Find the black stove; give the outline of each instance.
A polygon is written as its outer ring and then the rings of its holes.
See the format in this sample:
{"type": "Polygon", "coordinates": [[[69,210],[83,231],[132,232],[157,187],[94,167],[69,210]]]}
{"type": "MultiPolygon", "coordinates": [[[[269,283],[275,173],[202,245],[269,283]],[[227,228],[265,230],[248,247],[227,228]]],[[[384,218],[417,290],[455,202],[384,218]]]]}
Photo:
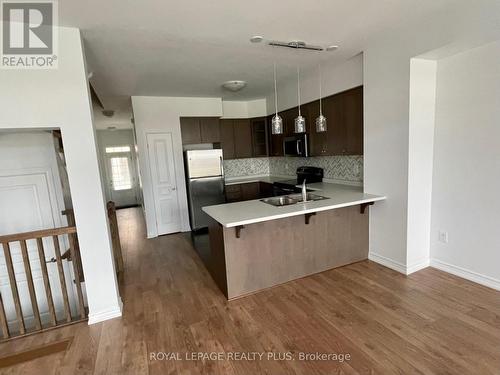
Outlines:
{"type": "Polygon", "coordinates": [[[301,185],[305,179],[306,183],[322,182],[323,176],[323,170],[322,168],[306,166],[301,166],[303,167],[298,167],[296,172],[297,176],[297,179],[278,181],[274,182],[274,195],[284,195],[292,193],[297,193],[301,191],[301,188],[297,187],[297,185],[301,185]]]}

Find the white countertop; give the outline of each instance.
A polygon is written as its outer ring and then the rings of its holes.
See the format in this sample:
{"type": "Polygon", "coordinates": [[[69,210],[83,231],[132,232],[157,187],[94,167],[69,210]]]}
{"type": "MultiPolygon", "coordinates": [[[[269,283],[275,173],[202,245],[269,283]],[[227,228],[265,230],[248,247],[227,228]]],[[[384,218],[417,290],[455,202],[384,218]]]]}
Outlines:
{"type": "MultiPolygon", "coordinates": [[[[318,183],[308,184],[306,188],[314,190],[316,194],[330,198],[313,202],[301,203],[280,207],[276,207],[258,200],[254,200],[203,207],[203,211],[225,227],[227,228],[255,223],[316,212],[357,205],[364,203],[374,202],[387,199],[385,196],[381,196],[363,193],[363,189],[359,187],[338,184],[334,184],[322,182],[318,183]]],[[[263,181],[260,178],[253,181],[263,181]]]]}

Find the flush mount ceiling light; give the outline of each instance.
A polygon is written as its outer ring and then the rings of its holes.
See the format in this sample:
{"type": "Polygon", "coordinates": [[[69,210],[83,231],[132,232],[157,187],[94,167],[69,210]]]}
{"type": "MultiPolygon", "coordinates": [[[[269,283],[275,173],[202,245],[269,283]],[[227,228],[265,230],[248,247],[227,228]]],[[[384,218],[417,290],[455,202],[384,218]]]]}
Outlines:
{"type": "Polygon", "coordinates": [[[246,81],[238,80],[231,80],[223,83],[222,86],[225,89],[234,92],[240,91],[242,89],[247,85],[247,82],[246,81]]]}
{"type": "Polygon", "coordinates": [[[257,35],[250,37],[250,41],[253,43],[259,43],[263,41],[261,40],[265,39],[261,36],[257,35]]]}
{"type": "Polygon", "coordinates": [[[338,49],[340,47],[337,45],[331,45],[327,47],[326,46],[326,51],[334,51],[338,49]]]}
{"type": "Polygon", "coordinates": [[[102,109],[102,114],[107,117],[113,117],[115,113],[115,111],[113,110],[108,109],[104,109],[103,111],[102,109]]]}

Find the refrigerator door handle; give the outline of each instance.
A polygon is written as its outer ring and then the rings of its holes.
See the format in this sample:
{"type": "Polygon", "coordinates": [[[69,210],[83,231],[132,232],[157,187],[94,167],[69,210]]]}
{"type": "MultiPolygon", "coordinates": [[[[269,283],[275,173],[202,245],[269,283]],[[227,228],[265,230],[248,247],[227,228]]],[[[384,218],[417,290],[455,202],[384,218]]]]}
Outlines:
{"type": "Polygon", "coordinates": [[[222,193],[225,197],[225,186],[224,169],[223,162],[223,158],[221,155],[220,160],[220,168],[222,180],[222,193]]]}

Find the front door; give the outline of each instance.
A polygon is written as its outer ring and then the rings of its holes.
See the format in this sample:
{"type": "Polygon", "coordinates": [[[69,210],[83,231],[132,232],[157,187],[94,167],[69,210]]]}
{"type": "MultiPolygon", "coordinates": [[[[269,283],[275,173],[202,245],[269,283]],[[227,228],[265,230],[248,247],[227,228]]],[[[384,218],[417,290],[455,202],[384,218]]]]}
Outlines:
{"type": "Polygon", "coordinates": [[[177,232],[181,231],[181,217],[179,207],[175,168],[173,150],[172,137],[171,133],[148,133],[147,140],[152,183],[156,217],[157,231],[159,235],[177,232]]]}
{"type": "Polygon", "coordinates": [[[106,170],[109,182],[110,199],[115,202],[116,207],[124,207],[137,205],[137,182],[134,163],[133,162],[130,146],[117,146],[113,147],[105,147],[106,157],[106,170]]]}

